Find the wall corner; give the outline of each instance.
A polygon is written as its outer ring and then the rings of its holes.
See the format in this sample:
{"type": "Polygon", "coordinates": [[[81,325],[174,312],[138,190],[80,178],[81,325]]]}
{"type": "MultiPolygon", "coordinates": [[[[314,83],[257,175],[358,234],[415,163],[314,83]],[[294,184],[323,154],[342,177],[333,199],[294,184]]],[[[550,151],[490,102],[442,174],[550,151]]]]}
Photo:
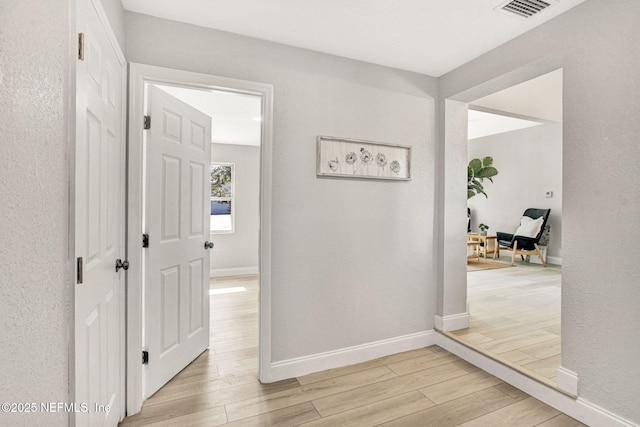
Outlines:
{"type": "Polygon", "coordinates": [[[557,385],[559,389],[574,396],[578,396],[578,374],[561,366],[557,370],[557,385]]]}

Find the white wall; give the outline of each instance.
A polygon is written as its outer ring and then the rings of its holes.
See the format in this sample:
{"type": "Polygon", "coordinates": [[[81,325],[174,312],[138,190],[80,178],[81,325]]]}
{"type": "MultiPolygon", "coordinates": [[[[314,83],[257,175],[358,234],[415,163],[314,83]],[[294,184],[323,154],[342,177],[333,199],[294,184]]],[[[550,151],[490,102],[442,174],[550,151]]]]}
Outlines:
{"type": "Polygon", "coordinates": [[[235,232],[230,234],[211,234],[211,240],[216,245],[211,252],[211,270],[212,276],[225,276],[237,274],[253,274],[258,272],[259,216],[260,155],[260,147],[243,145],[217,144],[213,143],[212,148],[212,162],[235,163],[235,198],[234,203],[235,219],[235,232]]]}
{"type": "MultiPolygon", "coordinates": [[[[0,324],[0,393],[3,402],[69,402],[69,327],[70,285],[68,259],[68,221],[69,147],[68,142],[69,98],[69,2],[65,0],[36,0],[32,1],[8,0],[0,4],[0,156],[2,163],[0,170],[0,324]]],[[[0,425],[34,425],[63,426],[68,424],[68,413],[51,414],[47,413],[19,414],[0,412],[0,425]]]]}
{"type": "Polygon", "coordinates": [[[124,9],[121,0],[100,0],[112,28],[120,46],[126,55],[125,42],[125,20],[124,9]]]}
{"type": "Polygon", "coordinates": [[[131,13],[127,13],[127,54],[130,61],[274,84],[272,275],[272,360],[276,362],[429,330],[433,328],[435,297],[432,260],[434,100],[437,90],[435,79],[415,74],[204,28],[131,13]],[[403,182],[316,178],[315,171],[317,134],[382,141],[412,146],[413,181],[403,182]]]}
{"type": "Polygon", "coordinates": [[[485,107],[491,109],[508,112],[523,116],[543,119],[549,121],[562,122],[562,68],[552,72],[473,101],[473,105],[485,107]]]}
{"type": "MultiPolygon", "coordinates": [[[[636,0],[619,0],[613,8],[610,1],[590,0],[555,19],[457,69],[440,79],[442,99],[452,97],[469,101],[531,78],[536,70],[563,67],[563,211],[562,366],[578,374],[578,393],[581,398],[635,423],[640,423],[639,389],[640,367],[636,357],[640,352],[640,285],[640,255],[638,219],[640,200],[635,189],[640,188],[640,176],[637,172],[640,155],[638,136],[640,132],[640,81],[637,77],[640,68],[640,3],[636,0]]],[[[444,215],[460,215],[457,211],[449,210],[444,215]]],[[[456,166],[447,162],[447,168],[456,166]]]]}
{"type": "MultiPolygon", "coordinates": [[[[130,13],[126,23],[129,60],[275,84],[273,300],[273,356],[276,361],[433,328],[436,292],[434,259],[449,273],[454,273],[442,255],[445,214],[464,226],[464,194],[443,185],[451,162],[464,164],[466,152],[445,154],[443,126],[439,126],[438,146],[434,146],[434,97],[440,92],[437,120],[444,125],[444,99],[484,84],[493,84],[503,75],[537,61],[560,62],[564,69],[563,325],[563,366],[578,373],[580,397],[639,424],[638,390],[640,341],[640,286],[637,214],[640,202],[633,190],[640,187],[640,176],[636,173],[639,156],[640,81],[636,78],[640,65],[640,1],[618,0],[614,9],[606,0],[591,0],[436,81],[427,77],[130,13]],[[321,134],[366,138],[413,145],[414,181],[403,183],[321,180],[315,177],[315,136],[321,134]],[[605,238],[594,239],[593,227],[605,238]]],[[[0,118],[0,133],[7,144],[0,144],[0,157],[6,162],[0,170],[0,235],[1,295],[4,309],[0,310],[0,393],[6,401],[68,401],[69,363],[68,171],[69,75],[69,2],[59,0],[5,1],[0,6],[0,118]]],[[[0,424],[67,425],[67,414],[35,414],[17,419],[1,413],[0,424]]],[[[482,95],[467,93],[469,101],[482,95]]]]}
{"type": "Polygon", "coordinates": [[[489,234],[494,234],[498,231],[512,233],[517,227],[523,212],[528,208],[550,208],[551,214],[548,223],[551,227],[551,231],[547,257],[554,257],[552,261],[557,262],[561,256],[562,236],[562,123],[549,123],[539,126],[470,140],[468,147],[468,160],[490,156],[494,158],[494,166],[500,171],[492,183],[487,180],[483,184],[488,197],[477,195],[467,201],[472,211],[472,229],[477,231],[477,227],[481,222],[490,226],[489,234]],[[545,198],[545,191],[553,191],[553,198],[545,198]]]}

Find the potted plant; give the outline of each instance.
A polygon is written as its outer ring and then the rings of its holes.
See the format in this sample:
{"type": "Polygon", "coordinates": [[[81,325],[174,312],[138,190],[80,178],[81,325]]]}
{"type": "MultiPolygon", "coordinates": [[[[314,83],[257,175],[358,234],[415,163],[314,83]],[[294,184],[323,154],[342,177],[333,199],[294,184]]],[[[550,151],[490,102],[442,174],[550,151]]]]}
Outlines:
{"type": "Polygon", "coordinates": [[[490,227],[488,225],[481,223],[480,225],[479,223],[480,234],[484,236],[485,235],[487,235],[487,231],[490,227]]]}
{"type": "Polygon", "coordinates": [[[493,165],[493,158],[488,156],[481,159],[475,158],[470,161],[468,167],[468,199],[478,194],[482,194],[486,197],[488,197],[484,190],[483,181],[485,178],[494,183],[492,178],[498,174],[497,169],[493,165]]]}

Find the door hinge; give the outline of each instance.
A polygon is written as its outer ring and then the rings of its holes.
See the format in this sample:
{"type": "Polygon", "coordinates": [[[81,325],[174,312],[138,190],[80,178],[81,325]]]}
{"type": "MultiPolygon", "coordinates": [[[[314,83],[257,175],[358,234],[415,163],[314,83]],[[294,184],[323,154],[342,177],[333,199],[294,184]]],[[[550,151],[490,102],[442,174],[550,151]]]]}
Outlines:
{"type": "Polygon", "coordinates": [[[121,269],[123,269],[126,271],[128,270],[130,265],[128,261],[126,260],[122,261],[121,259],[116,259],[115,271],[117,272],[121,269]]]}
{"type": "Polygon", "coordinates": [[[78,33],[78,59],[82,61],[84,61],[84,33],[78,33]]]}
{"type": "Polygon", "coordinates": [[[143,234],[142,239],[142,247],[144,248],[148,248],[149,246],[149,235],[147,234],[143,234]]]}
{"type": "Polygon", "coordinates": [[[77,284],[83,284],[83,275],[84,271],[83,262],[83,257],[78,257],[77,260],[77,284]]]}
{"type": "Polygon", "coordinates": [[[142,352],[142,364],[148,364],[149,360],[149,356],[148,351],[144,350],[142,352]]]}
{"type": "Polygon", "coordinates": [[[147,130],[150,129],[151,125],[151,117],[145,115],[144,118],[143,125],[143,129],[147,130]]]}

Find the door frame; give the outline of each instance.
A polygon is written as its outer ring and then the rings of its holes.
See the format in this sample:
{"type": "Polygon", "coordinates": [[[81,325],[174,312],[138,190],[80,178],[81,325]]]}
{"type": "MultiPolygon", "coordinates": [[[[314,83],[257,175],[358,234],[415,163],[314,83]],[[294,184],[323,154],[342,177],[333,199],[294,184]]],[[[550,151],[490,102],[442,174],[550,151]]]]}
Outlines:
{"type": "MultiPolygon", "coordinates": [[[[461,267],[458,261],[466,256],[465,239],[465,228],[460,226],[466,222],[466,200],[460,187],[464,183],[453,179],[468,162],[467,154],[468,142],[466,133],[449,130],[465,129],[468,121],[468,105],[474,100],[508,88],[565,67],[562,56],[552,55],[517,68],[458,93],[444,95],[441,101],[443,132],[441,136],[442,145],[440,160],[445,166],[440,177],[441,201],[450,199],[449,203],[440,203],[439,220],[440,228],[445,230],[445,234],[438,241],[439,251],[442,255],[438,265],[441,272],[438,288],[439,295],[436,325],[440,317],[440,331],[452,331],[468,327],[469,311],[467,296],[467,274],[466,265],[461,267]]],[[[564,367],[561,363],[557,371],[558,375],[557,388],[567,394],[576,396],[578,387],[578,374],[564,367]]],[[[533,379],[522,389],[556,408],[559,404],[553,396],[543,400],[535,390],[539,381],[533,379]]],[[[511,384],[515,381],[511,375],[497,376],[511,384]]],[[[562,172],[564,189],[566,170],[565,161],[563,157],[562,172]]],[[[564,323],[565,316],[561,316],[561,330],[564,323]]],[[[562,348],[566,349],[567,344],[563,342],[562,348]]],[[[562,238],[566,236],[563,227],[562,238]]],[[[483,353],[474,350],[475,355],[483,353]]],[[[561,280],[565,276],[561,270],[561,280]]],[[[563,81],[567,74],[563,73],[563,81]]],[[[563,91],[563,104],[565,99],[563,91]]],[[[453,347],[447,349],[451,351],[453,347]]]]}
{"type": "Polygon", "coordinates": [[[466,129],[468,121],[468,104],[474,100],[538,77],[563,67],[563,58],[553,55],[515,69],[458,93],[444,95],[440,101],[442,145],[438,156],[440,164],[444,165],[437,178],[439,185],[439,204],[437,228],[445,231],[439,236],[436,253],[441,254],[438,263],[438,292],[439,296],[435,322],[437,330],[450,331],[468,327],[469,317],[469,310],[467,302],[466,235],[466,213],[467,201],[464,190],[465,180],[459,172],[468,165],[467,155],[468,141],[466,129]]]}
{"type": "MultiPolygon", "coordinates": [[[[77,2],[83,0],[77,0],[69,3],[70,12],[69,45],[69,59],[68,82],[69,91],[67,99],[68,104],[69,124],[67,131],[69,160],[69,200],[68,223],[68,267],[70,272],[69,277],[69,317],[68,328],[69,338],[68,343],[69,347],[69,394],[71,402],[77,402],[76,395],[76,384],[77,374],[75,368],[75,355],[76,351],[75,332],[75,322],[76,314],[75,309],[76,264],[78,255],[76,251],[75,238],[76,218],[75,214],[77,200],[75,191],[76,161],[77,98],[78,92],[76,76],[77,70],[76,61],[78,61],[77,2]]],[[[122,105],[122,113],[120,119],[120,137],[125,146],[121,158],[122,174],[124,179],[122,188],[126,190],[126,152],[127,122],[127,63],[126,58],[100,0],[89,0],[98,18],[106,33],[108,40],[116,55],[120,65],[121,77],[121,84],[120,93],[122,105]]],[[[120,344],[121,369],[119,375],[121,382],[120,386],[121,412],[118,419],[123,420],[126,413],[125,403],[126,389],[126,350],[125,346],[126,294],[125,296],[127,277],[122,280],[122,304],[120,316],[121,325],[120,344]]],[[[126,195],[123,199],[123,228],[124,234],[121,238],[123,256],[126,260],[127,242],[127,222],[126,207],[127,200],[126,195]]],[[[75,412],[70,411],[68,416],[69,426],[76,426],[75,412]]]]}
{"type": "Polygon", "coordinates": [[[259,358],[258,375],[261,382],[272,382],[271,367],[271,244],[272,202],[272,144],[273,122],[273,85],[136,63],[130,63],[129,74],[129,115],[127,248],[130,265],[127,284],[127,305],[126,396],[127,415],[132,415],[140,411],[143,403],[143,370],[141,361],[144,322],[142,225],[144,184],[145,178],[143,117],[145,113],[145,85],[151,83],[175,85],[205,89],[212,89],[260,96],[262,100],[261,140],[259,261],[260,281],[259,316],[259,358]]]}

